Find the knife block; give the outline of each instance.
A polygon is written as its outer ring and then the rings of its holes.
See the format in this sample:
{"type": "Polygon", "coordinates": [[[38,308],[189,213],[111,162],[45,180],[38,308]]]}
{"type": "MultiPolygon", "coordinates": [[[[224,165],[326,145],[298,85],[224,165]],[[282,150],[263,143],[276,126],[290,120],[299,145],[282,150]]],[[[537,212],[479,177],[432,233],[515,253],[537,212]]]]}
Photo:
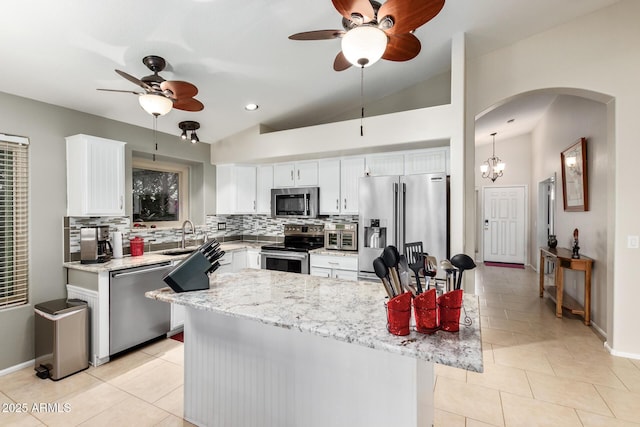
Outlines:
{"type": "Polygon", "coordinates": [[[204,244],[181,262],[171,271],[163,277],[163,281],[171,287],[177,293],[192,291],[209,289],[209,280],[208,273],[215,271],[219,266],[217,260],[224,255],[224,251],[217,251],[208,258],[204,253],[208,251],[213,246],[218,244],[214,239],[204,244]]]}

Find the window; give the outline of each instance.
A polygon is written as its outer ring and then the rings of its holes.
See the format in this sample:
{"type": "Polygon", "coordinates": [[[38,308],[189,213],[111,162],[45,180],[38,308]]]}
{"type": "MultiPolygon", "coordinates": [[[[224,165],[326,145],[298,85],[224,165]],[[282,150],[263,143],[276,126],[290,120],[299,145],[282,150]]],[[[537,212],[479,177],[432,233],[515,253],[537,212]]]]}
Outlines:
{"type": "Polygon", "coordinates": [[[145,159],[134,158],[132,172],[133,222],[164,227],[175,227],[180,225],[184,220],[189,218],[188,205],[188,176],[189,168],[185,165],[157,161],[153,162],[145,159]]]}
{"type": "Polygon", "coordinates": [[[26,304],[28,300],[28,138],[0,134],[0,308],[4,308],[26,304]]]}

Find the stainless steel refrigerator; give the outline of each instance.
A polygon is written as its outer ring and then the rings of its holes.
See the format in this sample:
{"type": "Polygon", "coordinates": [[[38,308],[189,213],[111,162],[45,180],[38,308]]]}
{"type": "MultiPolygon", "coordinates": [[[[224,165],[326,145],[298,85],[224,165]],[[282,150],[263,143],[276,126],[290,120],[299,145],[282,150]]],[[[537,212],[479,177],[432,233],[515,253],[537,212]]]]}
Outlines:
{"type": "Polygon", "coordinates": [[[359,238],[358,259],[359,277],[365,279],[376,279],[373,267],[373,260],[381,254],[384,247],[388,245],[394,245],[402,255],[404,251],[404,243],[422,242],[424,251],[433,256],[439,261],[449,257],[448,204],[448,180],[444,173],[400,176],[368,176],[360,178],[359,187],[359,238]]]}

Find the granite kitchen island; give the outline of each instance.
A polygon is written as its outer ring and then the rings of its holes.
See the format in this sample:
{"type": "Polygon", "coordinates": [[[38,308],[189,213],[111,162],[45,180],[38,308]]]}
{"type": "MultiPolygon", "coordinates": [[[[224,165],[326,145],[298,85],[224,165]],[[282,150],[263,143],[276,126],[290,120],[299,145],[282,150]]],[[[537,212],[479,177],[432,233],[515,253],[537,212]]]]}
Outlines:
{"type": "Polygon", "coordinates": [[[430,336],[415,332],[403,337],[391,335],[386,328],[385,293],[380,283],[357,282],[264,270],[248,270],[212,275],[209,290],[181,293],[165,288],[146,293],[147,297],[186,306],[185,345],[184,418],[198,425],[229,426],[431,426],[433,422],[433,364],[437,363],[482,373],[482,350],[477,296],[465,295],[464,306],[472,326],[461,325],[458,333],[439,331],[430,336]]]}

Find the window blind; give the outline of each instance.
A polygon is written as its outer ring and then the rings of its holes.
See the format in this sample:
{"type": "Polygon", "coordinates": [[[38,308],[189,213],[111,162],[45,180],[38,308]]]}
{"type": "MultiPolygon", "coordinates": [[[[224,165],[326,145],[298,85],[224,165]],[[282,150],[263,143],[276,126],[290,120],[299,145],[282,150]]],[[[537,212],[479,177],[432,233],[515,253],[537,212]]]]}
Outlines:
{"type": "Polygon", "coordinates": [[[28,150],[29,144],[27,138],[0,134],[0,309],[28,303],[28,150]]]}

